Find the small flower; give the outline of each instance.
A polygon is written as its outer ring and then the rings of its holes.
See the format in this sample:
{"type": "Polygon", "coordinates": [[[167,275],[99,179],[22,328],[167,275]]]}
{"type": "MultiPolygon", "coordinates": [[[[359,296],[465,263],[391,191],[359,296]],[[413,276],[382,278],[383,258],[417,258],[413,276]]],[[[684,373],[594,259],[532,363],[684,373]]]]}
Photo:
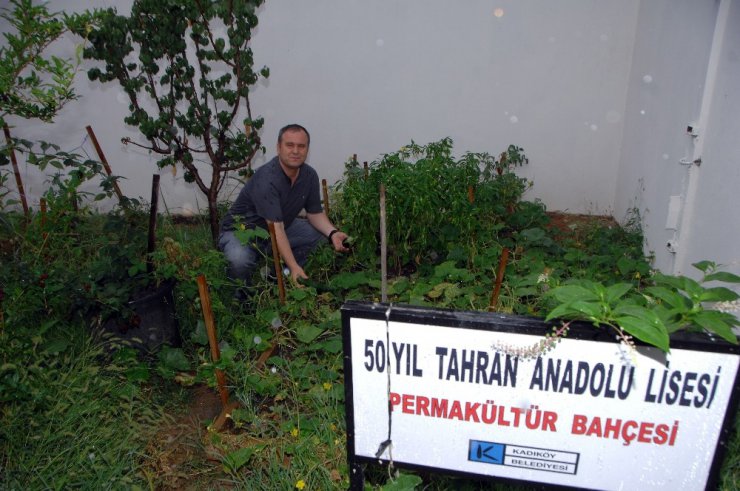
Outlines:
{"type": "Polygon", "coordinates": [[[239,229],[243,231],[247,229],[246,228],[245,224],[239,224],[239,229]]]}
{"type": "Polygon", "coordinates": [[[259,345],[262,341],[261,337],[257,335],[253,338],[254,345],[255,344],[259,345]]]}
{"type": "Polygon", "coordinates": [[[293,437],[298,437],[299,433],[299,429],[294,427],[290,432],[293,437]]]}
{"type": "Polygon", "coordinates": [[[303,490],[305,488],[306,484],[304,481],[304,480],[301,479],[297,481],[295,485],[295,488],[299,490],[303,490]]]}
{"type": "Polygon", "coordinates": [[[278,373],[277,372],[277,368],[274,366],[270,368],[272,369],[270,370],[272,374],[278,373]]]}
{"type": "Polygon", "coordinates": [[[328,391],[332,388],[332,384],[328,382],[324,382],[323,385],[323,387],[325,391],[328,391]]]}

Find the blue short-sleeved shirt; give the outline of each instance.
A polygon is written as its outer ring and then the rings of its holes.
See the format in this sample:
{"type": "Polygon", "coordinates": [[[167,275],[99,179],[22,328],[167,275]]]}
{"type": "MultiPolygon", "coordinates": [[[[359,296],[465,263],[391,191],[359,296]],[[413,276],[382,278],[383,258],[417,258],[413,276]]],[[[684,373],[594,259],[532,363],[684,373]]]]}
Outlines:
{"type": "Polygon", "coordinates": [[[223,219],[221,225],[221,232],[233,230],[236,222],[235,217],[249,228],[260,227],[267,229],[266,220],[283,223],[286,229],[303,209],[308,213],[319,213],[323,210],[319,192],[319,181],[317,172],[309,165],[305,163],[301,166],[297,179],[291,187],[290,178],[283,172],[277,156],[267,163],[256,170],[254,174],[243,187],[234,203],[223,219]]]}

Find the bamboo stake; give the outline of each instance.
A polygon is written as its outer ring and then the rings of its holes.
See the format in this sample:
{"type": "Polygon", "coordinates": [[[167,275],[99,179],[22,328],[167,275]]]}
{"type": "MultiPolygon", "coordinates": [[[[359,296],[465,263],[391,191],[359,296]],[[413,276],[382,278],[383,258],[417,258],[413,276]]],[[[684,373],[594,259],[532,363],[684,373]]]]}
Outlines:
{"type": "Polygon", "coordinates": [[[474,202],[474,189],[472,185],[468,186],[468,200],[470,204],[473,204],[474,202]]]}
{"type": "Polygon", "coordinates": [[[152,258],[152,253],[154,252],[156,243],[156,233],[157,215],[160,177],[158,174],[154,174],[152,180],[152,186],[148,235],[147,257],[146,261],[147,267],[147,273],[150,274],[153,272],[154,266],[152,258]]]}
{"type": "Polygon", "coordinates": [[[382,183],[380,186],[380,229],[381,251],[381,300],[383,303],[387,303],[387,248],[386,225],[386,192],[385,187],[382,183]]]}
{"type": "Polygon", "coordinates": [[[330,212],[329,205],[329,197],[328,192],[327,183],[326,179],[322,179],[322,186],[323,196],[324,206],[324,210],[327,216],[328,216],[330,212]]]}
{"type": "MultiPolygon", "coordinates": [[[[91,140],[108,176],[112,176],[112,170],[107,160],[99,143],[91,126],[89,124],[86,128],[88,134],[91,140]]],[[[113,186],[114,186],[114,190],[119,200],[119,203],[122,203],[124,199],[123,195],[119,187],[117,182],[114,181],[113,186]]]]}
{"type": "MultiPolygon", "coordinates": [[[[217,339],[216,331],[208,288],[205,276],[202,274],[197,277],[198,287],[204,320],[208,337],[212,361],[215,363],[219,361],[220,357],[220,352],[217,339]]],[[[216,368],[215,373],[219,392],[222,404],[225,409],[228,404],[229,396],[226,386],[226,380],[224,372],[216,368]]]]}
{"type": "Polygon", "coordinates": [[[29,209],[27,201],[16,156],[14,146],[8,126],[5,124],[3,129],[9,150],[9,152],[20,197],[26,220],[29,218],[29,209]]]}
{"type": "Polygon", "coordinates": [[[498,303],[498,299],[503,278],[508,260],[509,252],[508,248],[504,247],[502,250],[502,256],[501,256],[497,272],[495,287],[493,291],[488,309],[490,312],[496,309],[498,303]]]}
{"type": "Polygon", "coordinates": [[[48,234],[45,230],[46,223],[47,217],[47,204],[45,198],[40,198],[40,209],[41,217],[40,224],[42,232],[42,237],[45,244],[47,240],[48,234]]]}
{"type": "Polygon", "coordinates": [[[366,160],[363,164],[364,172],[364,178],[367,179],[369,175],[369,170],[368,163],[366,160]]]}
{"type": "Polygon", "coordinates": [[[281,305],[285,305],[286,301],[286,297],[284,284],[281,265],[281,260],[276,239],[274,223],[268,222],[268,226],[271,239],[273,258],[274,266],[278,284],[279,296],[281,305]]]}

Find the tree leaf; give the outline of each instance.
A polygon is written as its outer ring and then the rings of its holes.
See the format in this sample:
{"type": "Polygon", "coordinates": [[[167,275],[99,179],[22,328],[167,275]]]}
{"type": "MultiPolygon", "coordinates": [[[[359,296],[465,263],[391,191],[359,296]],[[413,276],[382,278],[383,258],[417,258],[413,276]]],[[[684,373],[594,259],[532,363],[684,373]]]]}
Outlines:
{"type": "Polygon", "coordinates": [[[740,325],[740,322],[731,314],[715,311],[703,311],[694,316],[693,321],[703,328],[718,335],[732,344],[738,344],[738,340],[731,327],[740,325]]]}
{"type": "Polygon", "coordinates": [[[298,340],[304,343],[310,343],[320,335],[324,330],[320,328],[311,324],[306,323],[298,326],[296,330],[296,336],[298,340]]]}
{"type": "Polygon", "coordinates": [[[614,319],[623,330],[636,338],[642,341],[657,347],[665,352],[669,352],[669,337],[667,331],[661,322],[659,327],[644,320],[633,316],[622,316],[614,319]]]}
{"type": "Polygon", "coordinates": [[[691,301],[687,298],[675,291],[665,287],[657,286],[645,288],[645,291],[654,297],[674,308],[690,308],[691,301]]]}
{"type": "Polygon", "coordinates": [[[632,284],[626,283],[619,283],[607,287],[606,292],[606,299],[609,304],[611,304],[617,300],[625,295],[629,290],[633,288],[632,284]]]}
{"type": "Polygon", "coordinates": [[[595,301],[599,300],[598,295],[591,291],[580,285],[563,285],[552,290],[552,294],[556,299],[562,303],[569,303],[577,300],[588,301],[595,301]]]}
{"type": "Polygon", "coordinates": [[[740,283],[740,276],[727,272],[716,272],[708,275],[704,277],[704,282],[715,281],[720,281],[730,283],[740,283]]]}
{"type": "Polygon", "coordinates": [[[727,288],[723,287],[707,288],[700,294],[699,299],[700,302],[709,302],[732,301],[736,300],[740,297],[737,293],[727,288]]]}

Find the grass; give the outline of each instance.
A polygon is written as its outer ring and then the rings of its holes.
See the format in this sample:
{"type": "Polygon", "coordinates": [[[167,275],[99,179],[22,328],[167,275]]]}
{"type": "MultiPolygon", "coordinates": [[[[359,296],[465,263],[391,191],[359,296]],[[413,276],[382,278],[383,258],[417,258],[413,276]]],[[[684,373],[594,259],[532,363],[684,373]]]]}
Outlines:
{"type": "MultiPolygon", "coordinates": [[[[21,367],[8,362],[8,350],[2,369],[5,383],[0,427],[1,455],[0,489],[82,489],[129,488],[139,481],[138,465],[147,436],[164,418],[149,387],[142,387],[129,383],[125,376],[126,365],[115,361],[105,363],[101,350],[91,343],[83,331],[74,329],[69,332],[70,344],[58,353],[50,346],[34,345],[29,366],[21,367]],[[12,394],[7,391],[7,383],[14,379],[21,389],[12,394]]],[[[14,343],[6,329],[2,341],[6,345],[14,343]]]]}
{"type": "MultiPolygon", "coordinates": [[[[111,359],[86,334],[91,311],[79,308],[80,316],[69,317],[70,297],[74,297],[83,267],[97,262],[95,233],[83,233],[84,222],[69,234],[77,242],[60,244],[73,250],[49,251],[38,247],[39,233],[25,246],[14,236],[0,243],[5,278],[0,337],[0,489],[296,489],[346,489],[348,485],[340,324],[337,310],[346,298],[377,298],[378,286],[374,271],[365,271],[349,257],[337,257],[325,249],[318,251],[308,269],[318,281],[304,290],[289,288],[287,305],[279,305],[275,285],[263,282],[253,310],[243,310],[231,300],[232,287],[224,276],[223,258],[213,250],[206,220],[200,219],[183,224],[164,219],[159,228],[157,267],[177,277],[176,300],[184,346],[167,354],[137,358],[124,349],[111,359]],[[209,431],[214,415],[193,418],[198,396],[206,384],[216,413],[221,409],[213,387],[215,367],[226,371],[232,399],[240,402],[224,432],[209,431]],[[223,357],[217,365],[211,362],[195,280],[199,273],[207,276],[223,357]],[[258,363],[260,356],[273,344],[277,347],[271,358],[258,363]]],[[[558,243],[569,244],[565,251],[552,241],[546,229],[531,230],[519,237],[528,247],[513,251],[500,303],[506,311],[529,314],[540,307],[535,295],[542,286],[538,279],[546,270],[553,281],[568,275],[627,275],[632,278],[645,267],[635,255],[641,244],[635,237],[610,225],[583,225],[558,243]]],[[[492,256],[479,249],[470,269],[454,266],[419,268],[391,289],[392,300],[462,308],[487,306],[492,256]],[[488,284],[435,291],[435,284],[456,275],[488,284]]],[[[400,481],[389,481],[387,469],[378,467],[367,471],[368,486],[374,489],[410,489],[416,485],[427,490],[523,489],[527,487],[458,479],[437,475],[402,473],[400,481]]],[[[738,490],[740,480],[740,439],[734,431],[722,471],[720,490],[738,490]]]]}

